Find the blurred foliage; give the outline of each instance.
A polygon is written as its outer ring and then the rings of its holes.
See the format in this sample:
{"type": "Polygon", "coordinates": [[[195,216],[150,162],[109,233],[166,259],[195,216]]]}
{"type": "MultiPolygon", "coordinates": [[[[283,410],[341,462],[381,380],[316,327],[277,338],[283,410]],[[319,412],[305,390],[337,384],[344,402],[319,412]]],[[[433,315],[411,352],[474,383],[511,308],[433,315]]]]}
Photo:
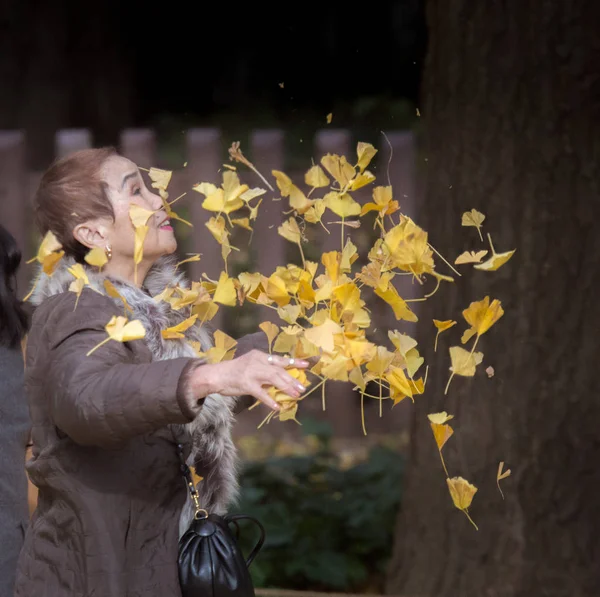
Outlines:
{"type": "MultiPolygon", "coordinates": [[[[339,450],[334,447],[328,423],[302,420],[306,435],[302,445],[281,441],[275,446],[265,446],[263,441],[255,436],[242,441],[242,452],[253,452],[255,460],[246,462],[241,474],[241,499],[236,511],[256,517],[265,527],[267,536],[264,547],[250,568],[256,587],[320,591],[381,592],[388,560],[391,553],[396,514],[400,503],[401,485],[404,461],[393,441],[368,447],[365,440],[354,440],[355,444],[366,443],[355,450],[339,450]]],[[[244,553],[248,554],[256,537],[249,524],[242,527],[241,542],[244,553]]]]}

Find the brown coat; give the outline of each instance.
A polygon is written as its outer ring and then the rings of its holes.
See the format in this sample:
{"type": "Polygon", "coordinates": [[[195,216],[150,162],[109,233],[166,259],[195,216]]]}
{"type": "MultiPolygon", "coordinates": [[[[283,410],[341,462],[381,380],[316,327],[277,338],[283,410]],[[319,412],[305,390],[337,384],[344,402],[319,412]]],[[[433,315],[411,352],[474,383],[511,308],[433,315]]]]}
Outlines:
{"type": "MultiPolygon", "coordinates": [[[[39,489],[38,505],[25,539],[17,572],[16,597],[180,597],[176,560],[179,518],[187,493],[181,478],[175,443],[168,425],[189,424],[197,413],[186,401],[185,374],[195,361],[189,357],[156,360],[144,340],[122,343],[111,341],[87,357],[88,351],[107,337],[104,327],[111,316],[124,314],[113,300],[85,288],[75,309],[75,294],[65,291],[45,299],[34,314],[27,349],[26,385],[32,421],[33,458],[26,467],[32,481],[39,489]]],[[[261,342],[260,333],[240,340],[237,356],[261,342]]]]}

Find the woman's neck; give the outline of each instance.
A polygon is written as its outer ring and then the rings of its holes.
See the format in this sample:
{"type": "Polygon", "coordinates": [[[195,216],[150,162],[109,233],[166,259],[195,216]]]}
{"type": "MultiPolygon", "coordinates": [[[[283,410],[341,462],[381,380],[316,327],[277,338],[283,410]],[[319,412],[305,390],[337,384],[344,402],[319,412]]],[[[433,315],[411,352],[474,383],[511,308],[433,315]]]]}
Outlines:
{"type": "Polygon", "coordinates": [[[137,265],[137,272],[133,260],[130,258],[120,260],[112,258],[104,267],[102,271],[109,276],[123,280],[140,289],[149,271],[153,264],[145,260],[137,265]]]}

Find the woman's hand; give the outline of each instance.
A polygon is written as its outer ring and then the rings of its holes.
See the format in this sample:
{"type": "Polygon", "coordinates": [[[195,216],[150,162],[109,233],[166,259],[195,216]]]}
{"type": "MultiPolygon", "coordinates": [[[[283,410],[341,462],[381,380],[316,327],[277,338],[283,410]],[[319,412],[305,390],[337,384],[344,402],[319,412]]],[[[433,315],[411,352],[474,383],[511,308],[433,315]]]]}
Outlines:
{"type": "Polygon", "coordinates": [[[211,393],[218,393],[229,396],[251,395],[273,410],[280,410],[278,403],[270,397],[265,387],[274,386],[291,397],[298,398],[306,389],[303,385],[286,372],[285,367],[305,368],[309,366],[309,362],[305,360],[293,359],[273,355],[254,349],[239,357],[218,363],[202,365],[195,370],[191,381],[198,395],[205,396],[211,393]]]}

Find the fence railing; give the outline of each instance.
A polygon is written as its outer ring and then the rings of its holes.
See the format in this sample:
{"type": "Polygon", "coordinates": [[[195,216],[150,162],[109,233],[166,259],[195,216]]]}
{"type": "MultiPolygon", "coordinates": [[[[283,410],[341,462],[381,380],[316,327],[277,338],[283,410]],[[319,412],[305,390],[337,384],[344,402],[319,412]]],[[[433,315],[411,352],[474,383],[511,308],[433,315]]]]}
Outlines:
{"type": "MultiPolygon", "coordinates": [[[[201,207],[202,196],[190,190],[195,183],[205,181],[220,184],[223,165],[228,159],[227,148],[220,130],[213,128],[189,129],[185,135],[185,152],[179,168],[175,168],[169,191],[171,199],[188,192],[177,205],[177,211],[183,210],[194,227],[190,230],[178,225],[176,229],[185,251],[202,254],[202,261],[189,264],[188,272],[193,279],[199,279],[203,272],[214,278],[222,268],[219,247],[204,225],[211,215],[201,207]]],[[[0,131],[0,222],[14,234],[27,260],[34,255],[39,238],[33,224],[31,200],[42,173],[29,171],[26,164],[26,138],[20,131],[0,131]]],[[[412,133],[405,131],[387,132],[387,140],[378,145],[379,150],[369,168],[378,178],[377,184],[391,184],[404,213],[417,217],[417,194],[415,170],[415,145],[412,133]]],[[[251,249],[253,270],[268,274],[278,266],[286,263],[290,244],[277,234],[277,228],[285,218],[286,203],[267,200],[262,203],[254,228],[251,249]]],[[[272,169],[284,170],[295,182],[303,183],[303,172],[312,165],[306,162],[302,171],[287,169],[285,131],[277,130],[255,130],[249,136],[248,147],[242,147],[243,152],[251,156],[259,170],[270,177],[272,169]]],[[[162,167],[159,158],[157,135],[150,129],[129,129],[122,132],[119,147],[121,153],[143,168],[162,167]]],[[[325,129],[317,132],[312,142],[314,163],[327,153],[343,154],[353,161],[355,154],[352,131],[339,129],[325,129]]],[[[92,146],[92,133],[86,129],[60,130],[56,135],[55,153],[58,158],[92,146]]],[[[343,409],[331,418],[335,431],[342,435],[360,435],[360,425],[355,408],[343,409]]],[[[335,227],[330,235],[320,228],[311,241],[313,254],[340,249],[339,227],[335,227]]],[[[30,282],[32,270],[27,266],[21,268],[19,278],[20,295],[25,295],[30,282]]],[[[384,419],[375,425],[383,432],[397,427],[400,414],[384,419]]],[[[347,385],[334,383],[328,390],[328,401],[337,401],[336,394],[348,394],[347,385]]],[[[245,182],[253,186],[263,186],[260,180],[242,167],[239,171],[245,182]]],[[[399,289],[403,296],[411,296],[413,291],[409,280],[405,279],[399,289]]],[[[372,191],[366,187],[354,195],[359,201],[366,200],[372,191]]],[[[379,314],[379,326],[394,325],[395,320],[379,314]]],[[[263,308],[260,317],[269,318],[272,312],[263,308]]],[[[223,320],[216,319],[214,323],[219,326],[223,320]]],[[[310,139],[303,139],[303,143],[312,143],[310,139]]]]}

